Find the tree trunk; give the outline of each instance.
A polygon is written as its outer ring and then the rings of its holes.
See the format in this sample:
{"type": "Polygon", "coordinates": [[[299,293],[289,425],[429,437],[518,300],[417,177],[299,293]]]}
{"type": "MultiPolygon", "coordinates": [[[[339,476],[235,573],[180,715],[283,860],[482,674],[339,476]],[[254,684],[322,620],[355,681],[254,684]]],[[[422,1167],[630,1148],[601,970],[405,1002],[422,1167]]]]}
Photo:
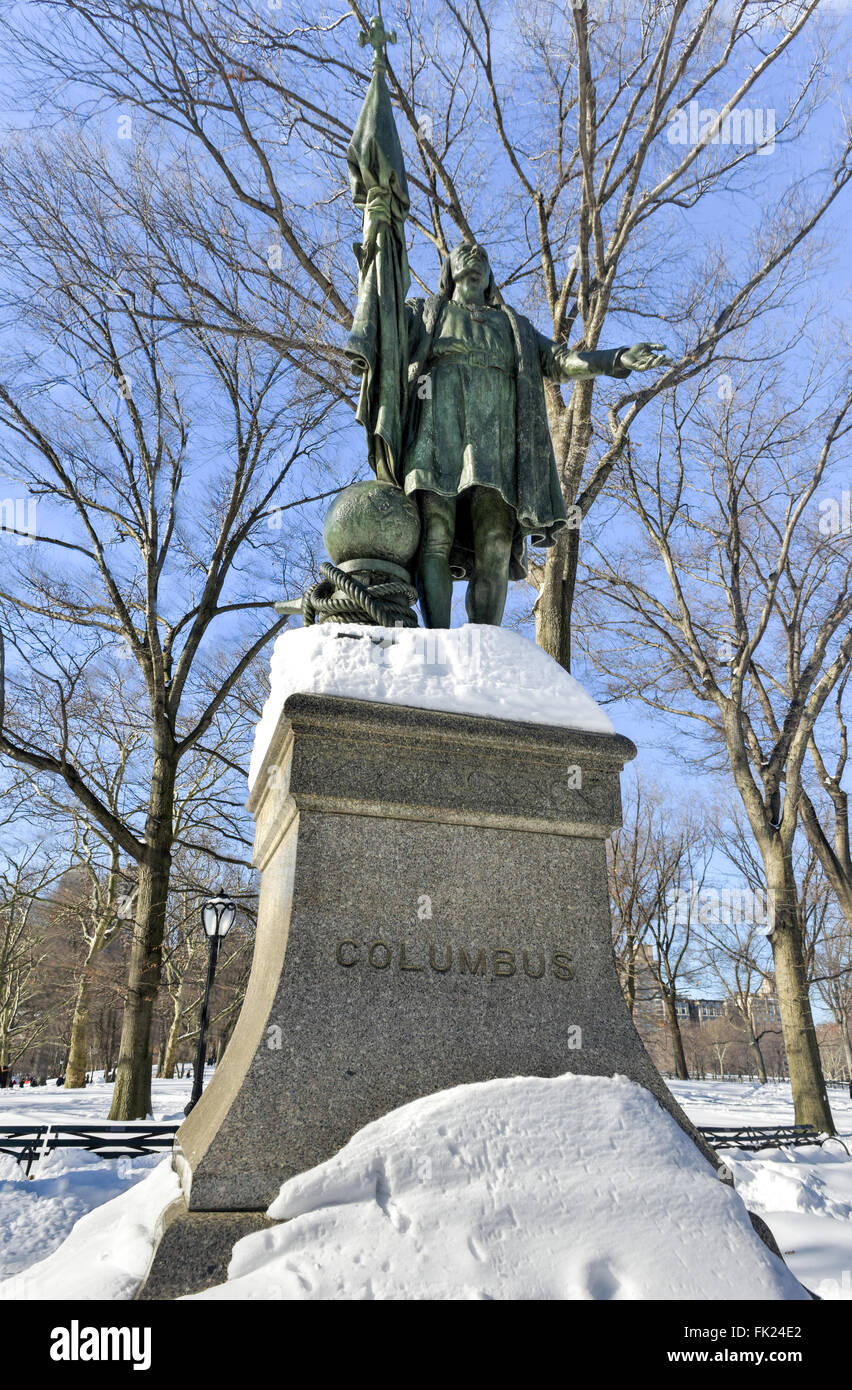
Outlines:
{"type": "Polygon", "coordinates": [[[71,1028],[69,1050],[64,1084],[66,1089],[75,1089],[84,1087],[86,1083],[89,1019],[89,961],[84,966],[77,994],[71,1028]]]}
{"type": "Polygon", "coordinates": [[[627,948],[627,963],[625,979],[625,993],[627,1006],[631,1019],[634,1017],[636,1000],[636,951],[634,947],[634,941],[633,937],[628,937],[627,948]]]}
{"type": "Polygon", "coordinates": [[[849,1036],[848,1021],[844,1018],[841,1027],[841,1033],[848,1080],[852,1082],[852,1043],[849,1036]]]}
{"type": "Polygon", "coordinates": [[[676,1010],[676,1002],[673,996],[664,991],[663,995],[667,1024],[671,1035],[673,1055],[673,1062],[675,1079],[686,1080],[690,1079],[687,1067],[682,1037],[676,1010]]]}
{"type": "Polygon", "coordinates": [[[170,877],[175,763],[160,752],[155,754],[151,797],[146,825],[147,858],[139,865],[137,903],[115,1087],[109,1118],[120,1120],[145,1119],[151,1112],[152,1047],[151,1036],[154,1006],[160,984],[168,889],[170,877]]]}
{"type": "Polygon", "coordinates": [[[537,644],[569,672],[571,661],[571,619],[579,549],[579,529],[565,529],[559,533],[556,543],[547,549],[543,582],[534,606],[537,644]]]}
{"type": "Polygon", "coordinates": [[[167,1040],[164,1053],[162,1074],[165,1079],[174,1079],[181,1023],[183,1016],[183,1011],[176,999],[174,1006],[174,1013],[167,1040]]]}
{"type": "Polygon", "coordinates": [[[784,855],[784,865],[768,875],[769,888],[774,892],[775,924],[770,939],[774,957],[776,990],[795,1110],[795,1123],[812,1125],[820,1132],[834,1134],[835,1128],[829,1105],[811,1007],[796,909],[796,888],[789,856],[784,855]]]}
{"type": "Polygon", "coordinates": [[[140,866],[138,895],[115,1087],[109,1119],[146,1119],[151,1111],[151,1085],[152,1063],[151,1033],[154,1005],[159,987],[170,864],[170,856],[165,856],[157,863],[140,866]]]}
{"type": "Polygon", "coordinates": [[[750,1020],[747,1020],[748,1038],[748,1044],[756,1065],[758,1080],[761,1085],[767,1084],[767,1076],[765,1064],[759,1042],[750,1020]]]}

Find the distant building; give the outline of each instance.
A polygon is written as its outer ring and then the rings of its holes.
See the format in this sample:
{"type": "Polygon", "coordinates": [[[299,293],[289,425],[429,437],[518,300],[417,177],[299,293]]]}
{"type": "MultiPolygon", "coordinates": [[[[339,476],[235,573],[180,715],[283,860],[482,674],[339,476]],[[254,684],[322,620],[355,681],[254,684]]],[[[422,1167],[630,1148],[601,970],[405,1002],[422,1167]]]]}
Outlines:
{"type": "Polygon", "coordinates": [[[690,1016],[693,1020],[703,1024],[712,1019],[724,1017],[727,1012],[727,1001],[709,998],[702,998],[687,1001],[690,1009],[690,1016]]]}
{"type": "MultiPolygon", "coordinates": [[[[664,1027],[666,1015],[662,994],[651,966],[648,948],[642,945],[637,954],[634,977],[635,987],[634,1019],[637,1025],[664,1027]]],[[[708,998],[704,997],[696,998],[681,995],[676,999],[675,1010],[679,1023],[691,1023],[704,1026],[714,1020],[730,1016],[736,1023],[741,1017],[730,999],[708,998]]],[[[759,990],[749,998],[754,1028],[758,1032],[770,1026],[780,1026],[780,1013],[772,977],[766,977],[762,982],[759,990]]]]}
{"type": "Polygon", "coordinates": [[[780,1025],[781,1017],[773,980],[765,977],[757,994],[753,995],[751,1000],[753,1021],[756,1028],[761,1028],[771,1025],[780,1025]]]}

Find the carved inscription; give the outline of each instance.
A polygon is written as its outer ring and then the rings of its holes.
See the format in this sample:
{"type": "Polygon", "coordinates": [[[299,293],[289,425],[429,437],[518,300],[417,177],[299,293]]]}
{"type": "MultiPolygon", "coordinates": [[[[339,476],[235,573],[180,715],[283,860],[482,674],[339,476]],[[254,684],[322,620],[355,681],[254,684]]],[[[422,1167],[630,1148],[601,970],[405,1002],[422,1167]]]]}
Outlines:
{"type": "Polygon", "coordinates": [[[537,980],[547,976],[562,981],[572,981],[575,973],[570,949],[550,950],[534,947],[517,949],[504,946],[487,949],[479,946],[439,944],[428,942],[389,941],[384,939],[360,942],[352,939],[340,939],[336,951],[336,961],[339,966],[349,969],[358,967],[382,971],[445,975],[450,974],[491,978],[510,978],[515,976],[537,980]]]}

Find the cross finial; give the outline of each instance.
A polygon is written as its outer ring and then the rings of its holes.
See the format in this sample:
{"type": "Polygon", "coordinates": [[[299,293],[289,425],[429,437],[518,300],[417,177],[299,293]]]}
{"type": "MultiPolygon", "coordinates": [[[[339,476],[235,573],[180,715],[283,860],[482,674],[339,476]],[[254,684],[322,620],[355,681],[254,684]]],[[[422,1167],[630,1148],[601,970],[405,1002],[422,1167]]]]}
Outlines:
{"type": "Polygon", "coordinates": [[[372,17],[368,31],[359,33],[359,44],[363,47],[370,43],[374,50],[373,67],[375,71],[385,70],[387,66],[385,47],[387,43],[393,43],[397,41],[395,31],[385,31],[381,13],[372,17]]]}

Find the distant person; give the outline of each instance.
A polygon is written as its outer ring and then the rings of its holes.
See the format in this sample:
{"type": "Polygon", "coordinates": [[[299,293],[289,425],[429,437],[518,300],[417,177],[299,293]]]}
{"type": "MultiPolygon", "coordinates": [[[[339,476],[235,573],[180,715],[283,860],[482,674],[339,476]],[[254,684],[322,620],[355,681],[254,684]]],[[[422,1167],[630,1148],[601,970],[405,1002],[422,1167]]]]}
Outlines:
{"type": "Polygon", "coordinates": [[[65,1076],[66,1075],[62,1074],[57,1077],[55,1083],[58,1088],[64,1086],[65,1080],[65,1076]]]}

